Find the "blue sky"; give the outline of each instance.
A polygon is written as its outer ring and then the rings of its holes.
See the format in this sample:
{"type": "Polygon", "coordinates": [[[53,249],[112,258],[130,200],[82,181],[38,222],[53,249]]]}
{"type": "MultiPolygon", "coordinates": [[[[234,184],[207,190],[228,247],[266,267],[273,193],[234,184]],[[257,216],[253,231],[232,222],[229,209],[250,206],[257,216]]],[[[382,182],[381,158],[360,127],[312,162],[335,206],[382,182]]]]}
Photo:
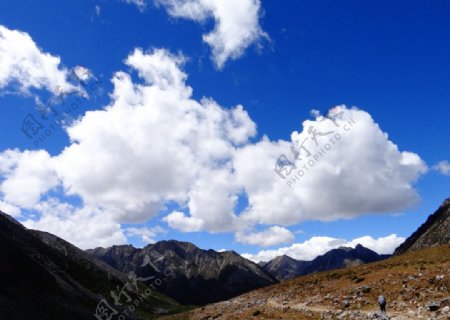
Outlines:
{"type": "MultiPolygon", "coordinates": [[[[302,131],[302,122],[311,118],[310,111],[315,108],[323,114],[336,105],[355,106],[365,111],[399,149],[417,154],[428,167],[428,172],[419,174],[417,178],[402,182],[416,190],[421,199],[417,204],[409,203],[400,211],[354,214],[351,219],[331,219],[327,222],[302,219],[297,223],[254,224],[250,232],[260,232],[268,226],[281,225],[293,234],[289,241],[263,247],[237,240],[235,231],[207,230],[184,232],[171,227],[162,219],[178,207],[168,200],[167,208],[137,224],[118,219],[123,228],[160,227],[151,238],[155,240],[174,239],[190,241],[203,248],[232,249],[241,253],[255,254],[261,250],[276,249],[305,241],[317,235],[350,240],[364,236],[378,238],[394,234],[407,238],[449,195],[450,177],[432,168],[439,162],[450,159],[448,120],[450,116],[450,3],[446,1],[344,1],[250,1],[259,5],[258,25],[266,35],[248,44],[236,59],[228,59],[222,68],[218,68],[212,56],[212,47],[202,40],[202,35],[211,32],[216,22],[210,18],[201,23],[171,14],[162,0],[159,7],[149,0],[145,9],[124,1],[79,1],[75,2],[7,0],[0,3],[0,24],[8,29],[26,32],[42,51],[61,58],[60,68],[69,70],[77,66],[86,67],[97,80],[102,91],[81,102],[70,118],[83,117],[88,110],[100,110],[114,99],[109,96],[113,89],[111,78],[119,70],[129,73],[133,81],[139,82],[139,76],[123,61],[139,47],[148,53],[157,48],[163,48],[175,55],[183,55],[185,61],[181,68],[187,75],[186,84],[194,89],[192,98],[198,101],[204,97],[209,97],[226,110],[240,104],[257,127],[257,132],[247,143],[256,144],[266,134],[271,141],[290,140],[292,131],[302,131]]],[[[47,90],[32,88],[27,93],[19,92],[15,83],[0,87],[0,124],[4,130],[0,145],[0,152],[16,148],[21,151],[41,149],[56,157],[71,143],[63,127],[56,128],[48,138],[37,147],[21,130],[23,119],[30,113],[37,117],[35,98],[45,99],[53,94],[47,90]]],[[[60,185],[42,195],[41,202],[53,197],[76,206],[83,206],[82,197],[65,193],[60,185]]],[[[19,220],[38,220],[41,214],[35,208],[23,206],[19,220]]],[[[139,246],[145,244],[140,237],[128,235],[128,241],[139,246]]],[[[247,200],[245,195],[240,199],[237,211],[246,207],[247,200]]],[[[2,181],[8,180],[8,173],[2,172],[2,181]]],[[[58,235],[65,237],[62,228],[58,235]]]]}

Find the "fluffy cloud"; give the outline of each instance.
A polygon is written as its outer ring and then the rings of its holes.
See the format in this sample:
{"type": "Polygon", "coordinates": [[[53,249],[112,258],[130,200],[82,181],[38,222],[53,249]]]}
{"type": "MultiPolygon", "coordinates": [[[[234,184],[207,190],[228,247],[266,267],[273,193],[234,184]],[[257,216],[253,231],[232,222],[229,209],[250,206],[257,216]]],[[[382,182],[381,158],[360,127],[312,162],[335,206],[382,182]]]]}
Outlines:
{"type": "Polygon", "coordinates": [[[244,187],[248,197],[249,205],[240,218],[254,224],[275,224],[290,225],[308,220],[331,220],[356,217],[366,213],[374,213],[397,212],[416,203],[418,199],[417,193],[412,186],[421,174],[426,173],[427,167],[418,155],[400,150],[379,127],[367,112],[355,108],[349,109],[343,106],[331,109],[328,118],[316,116],[314,120],[304,120],[302,132],[292,132],[291,143],[284,141],[272,142],[266,138],[255,144],[249,144],[237,150],[234,161],[237,182],[244,187]],[[294,153],[289,148],[294,146],[294,153]]]}
{"type": "Polygon", "coordinates": [[[163,219],[173,228],[181,230],[185,232],[200,231],[206,230],[212,232],[219,232],[232,231],[238,228],[238,218],[234,213],[234,209],[238,198],[236,194],[238,191],[238,187],[233,181],[230,168],[227,166],[221,170],[216,169],[210,170],[204,169],[199,179],[194,182],[188,193],[189,199],[188,203],[189,215],[186,215],[178,211],[174,212],[163,219]]]}
{"type": "Polygon", "coordinates": [[[59,94],[80,90],[68,82],[69,71],[60,66],[60,58],[42,51],[28,34],[20,31],[7,29],[5,26],[0,25],[0,90],[11,85],[17,85],[19,89],[22,93],[28,93],[30,88],[41,89],[45,89],[55,94],[59,94]]]}
{"type": "MultiPolygon", "coordinates": [[[[129,73],[117,72],[112,79],[114,86],[111,105],[101,110],[87,112],[81,119],[66,128],[71,142],[58,156],[50,157],[46,151],[6,151],[0,154],[0,173],[3,178],[1,189],[4,201],[27,208],[35,206],[45,192],[61,185],[64,195],[80,197],[84,206],[81,211],[68,206],[66,215],[41,214],[41,218],[28,224],[53,232],[57,230],[56,226],[65,220],[82,218],[91,207],[109,214],[101,214],[102,218],[108,217],[109,229],[115,228],[117,222],[142,222],[151,219],[169,202],[176,202],[182,209],[186,204],[192,217],[202,222],[200,226],[187,228],[214,231],[230,230],[235,219],[234,208],[237,198],[238,186],[232,183],[231,175],[232,169],[231,160],[236,148],[247,143],[256,132],[256,126],[241,105],[229,109],[223,108],[212,99],[192,100],[192,88],[185,84],[187,76],[180,68],[184,61],[184,56],[175,56],[164,50],[155,50],[149,54],[137,49],[124,62],[136,71],[143,82],[134,84],[129,73]]],[[[67,238],[82,246],[84,242],[70,233],[67,238]]],[[[77,228],[80,238],[83,234],[87,241],[92,235],[77,228]]],[[[108,243],[111,238],[108,233],[102,232],[108,243]]],[[[181,228],[180,223],[173,222],[176,226],[181,228]]],[[[169,223],[175,219],[166,218],[169,223]]],[[[97,212],[91,220],[98,217],[97,212]]],[[[176,213],[169,217],[178,217],[176,213]]]]}
{"type": "Polygon", "coordinates": [[[59,184],[53,168],[51,156],[45,150],[33,151],[6,150],[0,154],[0,174],[4,179],[0,184],[0,192],[4,201],[10,204],[24,208],[31,208],[40,201],[42,195],[59,184]]]}
{"type": "Polygon", "coordinates": [[[228,59],[238,59],[250,45],[258,42],[262,38],[268,38],[267,34],[263,32],[259,24],[260,9],[261,5],[259,0],[154,0],[159,4],[163,5],[171,16],[178,18],[183,18],[193,20],[199,22],[203,22],[207,19],[211,18],[215,20],[215,27],[210,33],[203,35],[203,41],[207,43],[212,49],[212,53],[215,64],[218,68],[222,68],[228,59]]]}
{"type": "Polygon", "coordinates": [[[182,212],[178,211],[174,211],[163,219],[168,223],[170,227],[184,232],[193,232],[202,230],[204,225],[203,220],[192,216],[188,217],[182,212]]]}
{"type": "Polygon", "coordinates": [[[216,210],[215,220],[203,211],[200,215],[205,228],[214,228],[214,223],[227,222],[233,218],[234,188],[227,179],[231,168],[229,162],[236,147],[247,142],[256,131],[255,126],[241,106],[226,110],[210,99],[199,101],[191,99],[192,89],[185,85],[186,74],[179,69],[184,59],[162,50],[156,50],[148,55],[137,49],[125,62],[136,70],[145,83],[137,85],[131,81],[130,75],[119,71],[114,77],[113,103],[103,110],[89,112],[79,121],[68,128],[69,137],[73,143],[54,159],[55,169],[63,184],[67,194],[80,196],[88,206],[98,205],[110,211],[120,222],[139,222],[147,220],[157,214],[167,201],[183,203],[190,199],[189,206],[193,215],[202,210],[216,210]]]}
{"type": "Polygon", "coordinates": [[[119,223],[140,223],[155,218],[167,205],[174,210],[162,218],[171,227],[182,231],[235,232],[237,241],[265,246],[294,240],[291,232],[282,227],[308,220],[330,220],[356,217],[366,213],[396,212],[415,203],[419,197],[413,187],[418,177],[426,171],[426,166],[417,154],[401,151],[378,126],[367,112],[354,108],[336,107],[325,117],[315,114],[313,119],[304,121],[302,131],[292,133],[291,140],[271,141],[267,136],[257,142],[250,142],[256,133],[256,126],[242,106],[224,108],[211,98],[193,99],[192,88],[186,84],[187,76],[182,69],[185,58],[161,49],[146,53],[136,48],[124,62],[132,71],[115,73],[112,79],[114,87],[109,105],[100,110],[90,111],[66,128],[71,143],[59,154],[52,157],[45,151],[26,151],[8,150],[0,154],[1,201],[23,208],[35,208],[45,202],[49,191],[62,191],[62,197],[75,197],[81,200],[81,207],[59,206],[60,215],[40,208],[40,217],[26,222],[31,225],[57,234],[81,246],[95,242],[99,245],[125,241],[119,223]],[[283,153],[298,167],[287,176],[285,171],[275,172],[274,167],[283,153]],[[248,200],[248,205],[242,212],[237,210],[240,197],[248,200]],[[81,226],[71,231],[63,225],[65,220],[69,226],[81,226]],[[256,227],[267,228],[261,232],[248,232],[256,227]],[[298,159],[294,160],[290,147],[295,146],[294,150],[298,159]],[[132,80],[133,72],[137,73],[139,80],[132,80]],[[304,149],[297,146],[305,140],[304,149]],[[101,225],[90,227],[89,223],[101,225]]]}
{"type": "Polygon", "coordinates": [[[60,237],[76,245],[82,249],[88,249],[97,246],[105,247],[122,244],[126,244],[126,238],[122,232],[120,224],[112,220],[109,213],[96,208],[77,208],[67,203],[63,203],[56,199],[50,199],[46,201],[42,201],[33,208],[39,213],[39,219],[28,219],[22,222],[27,228],[47,231],[60,237]]]}
{"type": "Polygon", "coordinates": [[[393,234],[388,236],[375,239],[369,236],[354,239],[350,241],[342,239],[327,237],[314,237],[302,243],[296,243],[288,247],[280,248],[276,250],[267,250],[261,251],[256,254],[243,254],[244,257],[256,262],[263,261],[268,261],[278,256],[287,255],[298,260],[309,261],[331,250],[342,246],[354,248],[358,243],[380,254],[392,254],[395,249],[402,243],[405,241],[405,238],[393,234]]]}
{"type": "Polygon", "coordinates": [[[0,200],[0,211],[1,211],[8,214],[13,217],[18,218],[21,216],[21,209],[18,207],[10,204],[6,202],[0,200]]]}
{"type": "Polygon", "coordinates": [[[450,174],[450,164],[448,161],[444,160],[445,161],[440,161],[440,162],[433,166],[433,170],[437,171],[443,175],[449,176],[450,174]]]}
{"type": "Polygon", "coordinates": [[[87,81],[92,78],[92,74],[90,70],[85,67],[81,66],[75,66],[72,71],[76,78],[80,81],[86,82],[87,81]]]}
{"type": "Polygon", "coordinates": [[[254,232],[246,234],[238,232],[236,235],[236,240],[241,243],[245,244],[256,245],[264,247],[270,246],[277,245],[281,243],[291,242],[295,239],[295,235],[287,229],[282,227],[277,226],[273,226],[263,231],[259,232],[254,232]]]}
{"type": "Polygon", "coordinates": [[[158,226],[157,226],[155,227],[130,227],[125,229],[125,234],[129,237],[138,237],[142,240],[141,241],[147,244],[155,243],[155,237],[160,233],[162,233],[166,231],[162,228],[158,226]]]}

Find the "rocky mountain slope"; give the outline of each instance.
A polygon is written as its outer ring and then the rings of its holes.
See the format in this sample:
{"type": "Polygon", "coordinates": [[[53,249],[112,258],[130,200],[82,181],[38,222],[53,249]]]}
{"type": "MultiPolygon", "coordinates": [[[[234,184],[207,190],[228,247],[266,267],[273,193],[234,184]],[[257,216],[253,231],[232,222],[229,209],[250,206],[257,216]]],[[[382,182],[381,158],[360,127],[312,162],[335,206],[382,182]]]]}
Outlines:
{"type": "Polygon", "coordinates": [[[358,244],[355,248],[342,247],[337,249],[334,249],[318,257],[311,261],[302,261],[296,260],[287,256],[281,256],[274,259],[263,265],[263,270],[264,270],[280,280],[290,279],[298,276],[323,271],[350,267],[363,264],[382,260],[390,257],[386,255],[380,255],[373,251],[358,244]]]}
{"type": "Polygon", "coordinates": [[[190,312],[173,316],[164,317],[165,320],[178,320],[187,319],[191,320],[210,319],[227,320],[272,319],[296,320],[309,319],[381,319],[377,299],[378,295],[383,294],[387,301],[387,313],[391,320],[450,319],[450,244],[442,246],[418,250],[377,262],[344,269],[322,272],[300,277],[250,292],[235,298],[194,310],[190,312]]]}
{"type": "MultiPolygon", "coordinates": [[[[122,300],[122,306],[116,306],[109,295],[130,282],[127,276],[101,262],[65,241],[51,234],[28,230],[8,215],[0,212],[0,318],[11,320],[33,319],[38,320],[68,319],[66,320],[95,319],[95,313],[101,311],[97,308],[103,300],[116,311],[116,316],[125,313],[130,302],[122,300]]],[[[153,292],[146,296],[135,308],[134,312],[128,312],[127,319],[151,319],[163,308],[168,312],[180,310],[180,306],[171,299],[153,292]]],[[[137,282],[135,286],[127,286],[127,294],[134,298],[146,291],[147,286],[137,282]]]]}
{"type": "Polygon", "coordinates": [[[212,250],[203,250],[190,243],[172,240],[170,241],[163,241],[138,249],[131,246],[115,246],[108,248],[99,248],[86,251],[89,253],[121,271],[126,272],[132,271],[142,277],[161,277],[168,270],[173,273],[173,277],[167,278],[157,289],[183,304],[202,305],[227,299],[249,291],[276,283],[276,279],[262,270],[258,265],[242,257],[233,251],[219,252],[212,250]],[[152,264],[146,263],[149,259],[154,262],[152,264]]]}
{"type": "Polygon", "coordinates": [[[262,269],[273,276],[279,280],[283,280],[290,279],[303,274],[304,269],[312,263],[309,261],[302,261],[294,259],[286,255],[282,255],[275,258],[266,263],[262,263],[262,269]]]}
{"type": "Polygon", "coordinates": [[[402,244],[395,250],[394,255],[398,255],[407,252],[423,248],[435,246],[443,244],[450,243],[450,198],[443,203],[437,211],[428,217],[427,221],[423,224],[402,244]]]}

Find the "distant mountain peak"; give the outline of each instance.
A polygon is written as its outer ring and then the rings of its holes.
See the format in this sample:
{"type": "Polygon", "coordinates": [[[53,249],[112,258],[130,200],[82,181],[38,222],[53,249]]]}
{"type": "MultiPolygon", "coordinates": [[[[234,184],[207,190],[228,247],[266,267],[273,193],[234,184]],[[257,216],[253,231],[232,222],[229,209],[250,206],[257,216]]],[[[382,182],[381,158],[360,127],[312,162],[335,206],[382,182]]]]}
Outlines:
{"type": "Polygon", "coordinates": [[[282,255],[274,258],[266,263],[262,264],[263,270],[270,274],[279,280],[283,280],[292,278],[301,273],[304,268],[310,263],[308,262],[300,261],[293,258],[287,255],[282,255]]]}
{"type": "Polygon", "coordinates": [[[286,255],[279,256],[268,262],[263,265],[263,269],[280,280],[290,279],[298,276],[327,270],[343,268],[360,264],[378,261],[386,258],[388,256],[380,255],[358,243],[355,248],[343,246],[336,249],[333,249],[324,254],[317,257],[311,261],[302,261],[296,260],[286,255]]]}
{"type": "Polygon", "coordinates": [[[281,255],[274,258],[273,260],[278,261],[299,261],[289,256],[284,254],[285,255],[281,255]]]}
{"type": "Polygon", "coordinates": [[[176,240],[162,240],[157,242],[156,243],[147,245],[145,248],[150,248],[171,249],[180,248],[187,251],[191,251],[202,250],[195,245],[189,242],[185,242],[176,240]]]}

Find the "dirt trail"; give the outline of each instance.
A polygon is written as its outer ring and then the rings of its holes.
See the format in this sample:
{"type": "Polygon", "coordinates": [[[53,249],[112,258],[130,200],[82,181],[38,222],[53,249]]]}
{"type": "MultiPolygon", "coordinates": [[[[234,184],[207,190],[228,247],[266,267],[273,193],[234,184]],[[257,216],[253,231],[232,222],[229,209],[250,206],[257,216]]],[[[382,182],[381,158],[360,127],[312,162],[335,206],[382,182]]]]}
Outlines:
{"type": "MultiPolygon", "coordinates": [[[[307,305],[306,303],[290,304],[282,304],[273,300],[274,299],[270,299],[266,302],[269,306],[277,308],[284,308],[288,307],[293,310],[304,311],[308,311],[316,313],[333,312],[337,312],[336,308],[334,308],[323,306],[317,306],[307,305]]],[[[391,311],[387,313],[390,318],[395,317],[399,317],[402,319],[407,320],[411,319],[412,320],[417,318],[415,317],[411,318],[411,315],[405,315],[407,314],[391,311]]],[[[376,311],[358,310],[359,312],[364,314],[368,316],[372,315],[376,311]]]]}
{"type": "Polygon", "coordinates": [[[288,307],[294,310],[307,311],[315,312],[319,313],[323,312],[336,311],[329,308],[322,306],[309,306],[305,304],[307,303],[291,304],[282,304],[275,301],[271,299],[270,298],[267,302],[268,305],[277,308],[284,308],[288,307]]]}

